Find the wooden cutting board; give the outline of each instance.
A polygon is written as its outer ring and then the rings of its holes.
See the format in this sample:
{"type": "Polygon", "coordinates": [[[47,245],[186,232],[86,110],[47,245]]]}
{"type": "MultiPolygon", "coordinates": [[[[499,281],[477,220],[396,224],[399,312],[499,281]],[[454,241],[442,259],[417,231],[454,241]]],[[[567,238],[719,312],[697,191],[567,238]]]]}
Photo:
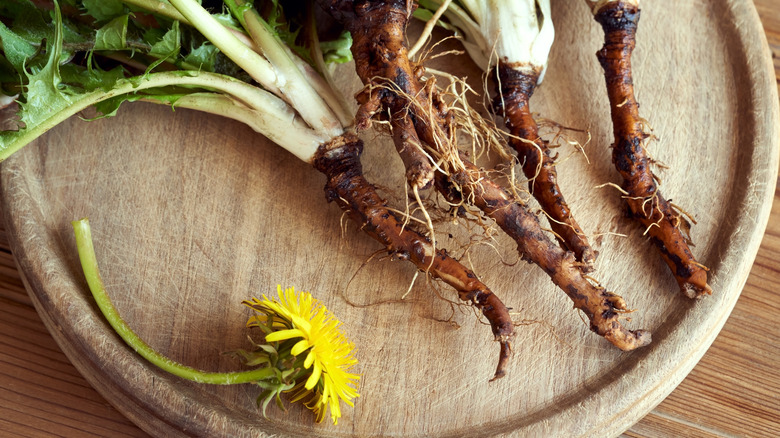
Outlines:
{"type": "MultiPolygon", "coordinates": [[[[602,35],[584,6],[553,5],[558,34],[546,77],[531,103],[541,116],[591,133],[585,157],[561,146],[560,183],[582,226],[595,237],[600,254],[595,277],[637,309],[626,325],[653,331],[653,345],[631,353],[621,353],[589,330],[566,297],[535,267],[518,261],[512,244],[500,236],[469,247],[462,228],[440,223],[440,243],[459,256],[512,307],[518,324],[513,358],[506,378],[488,384],[498,353],[487,326],[446,287],[415,277],[412,265],[374,255],[380,248],[323,199],[323,176],[239,124],[212,116],[142,104],[124,106],[117,118],[89,123],[70,119],[7,161],[2,168],[2,202],[13,250],[40,315],[69,358],[108,400],[146,431],[158,436],[470,436],[491,434],[537,436],[616,435],[647,413],[683,379],[714,339],[736,301],[753,260],[768,217],[778,162],[777,96],[769,57],[752,3],[738,0],[715,0],[707,3],[645,2],[634,62],[638,99],[659,140],[650,145],[651,154],[670,168],[660,172],[664,193],[696,217],[694,252],[711,270],[714,295],[694,303],[680,296],[668,271],[637,227],[623,218],[619,196],[612,189],[595,187],[619,180],[610,163],[611,127],[601,71],[594,56],[602,35]],[[362,395],[337,425],[314,424],[309,411],[294,405],[285,413],[272,409],[264,419],[254,406],[255,386],[213,387],[182,381],[151,368],[116,337],[93,305],[78,264],[70,220],[90,216],[104,280],[121,314],[148,343],[175,360],[207,370],[233,370],[238,364],[223,352],[249,347],[244,322],[250,313],[238,303],[247,298],[275,292],[277,283],[313,292],[344,322],[344,329],[357,346],[362,395]]],[[[380,184],[393,204],[403,209],[402,171],[391,146],[380,134],[366,134],[365,173],[380,184]]],[[[451,58],[443,62],[469,70],[467,61],[451,58]]],[[[585,143],[587,135],[569,131],[569,135],[585,143]]]]}

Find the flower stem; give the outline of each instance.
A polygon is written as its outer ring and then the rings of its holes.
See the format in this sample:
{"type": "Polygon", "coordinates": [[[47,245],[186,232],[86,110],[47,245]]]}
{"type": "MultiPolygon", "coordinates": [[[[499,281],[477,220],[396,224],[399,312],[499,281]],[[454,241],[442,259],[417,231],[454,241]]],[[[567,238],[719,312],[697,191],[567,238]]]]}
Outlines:
{"type": "Polygon", "coordinates": [[[176,362],[159,353],[146,343],[127,325],[111,302],[100,275],[92,241],[88,219],[83,219],[72,222],[75,234],[78,251],[82,266],[88,285],[97,304],[106,319],[119,336],[140,355],[150,362],[163,370],[182,378],[200,383],[217,384],[235,384],[255,382],[275,375],[273,368],[268,367],[250,371],[217,373],[201,371],[176,362]]]}

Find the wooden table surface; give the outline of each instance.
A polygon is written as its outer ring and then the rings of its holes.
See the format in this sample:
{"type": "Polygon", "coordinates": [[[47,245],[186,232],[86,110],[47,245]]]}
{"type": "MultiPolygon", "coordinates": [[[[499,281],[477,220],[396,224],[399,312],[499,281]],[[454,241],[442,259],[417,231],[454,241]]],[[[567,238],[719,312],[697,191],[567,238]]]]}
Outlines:
{"type": "MultiPolygon", "coordinates": [[[[771,216],[765,236],[745,288],[724,328],[712,346],[692,372],[665,401],[624,434],[629,437],[718,437],[729,436],[780,437],[780,358],[780,293],[775,287],[780,281],[780,198],[780,182],[778,182],[771,216]]],[[[6,238],[4,226],[0,223],[0,436],[38,437],[63,436],[144,437],[148,436],[104,400],[83,378],[60,350],[40,320],[23,286],[6,238]]],[[[774,56],[775,69],[780,85],[780,0],[755,0],[774,56]]]]}

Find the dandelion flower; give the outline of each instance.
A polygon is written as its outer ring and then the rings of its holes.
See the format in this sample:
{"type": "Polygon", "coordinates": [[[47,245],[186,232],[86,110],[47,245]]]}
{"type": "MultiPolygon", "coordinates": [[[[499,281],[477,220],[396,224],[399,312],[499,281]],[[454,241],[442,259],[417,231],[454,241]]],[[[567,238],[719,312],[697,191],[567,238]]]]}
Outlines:
{"type": "Polygon", "coordinates": [[[250,327],[260,327],[266,331],[265,341],[269,343],[293,341],[290,351],[305,372],[289,392],[293,393],[292,402],[303,400],[306,407],[314,412],[318,422],[323,420],[329,408],[332,420],[336,425],[341,415],[340,400],[353,407],[352,399],[358,397],[356,386],[359,376],[348,371],[357,363],[352,354],[354,347],[340,331],[340,322],[326,308],[321,302],[315,299],[307,292],[296,293],[293,287],[283,291],[278,285],[279,300],[272,300],[264,295],[262,300],[254,298],[243,303],[258,312],[246,323],[250,327]]]}
{"type": "Polygon", "coordinates": [[[258,398],[258,406],[262,406],[264,416],[268,404],[274,400],[280,408],[285,409],[280,394],[293,392],[293,402],[304,400],[305,406],[314,412],[318,422],[323,420],[329,409],[334,425],[341,416],[340,401],[344,400],[348,405],[353,406],[352,399],[359,396],[355,387],[360,376],[348,372],[357,362],[352,355],[353,346],[339,330],[340,322],[306,291],[298,296],[292,287],[283,292],[278,288],[279,301],[263,298],[243,302],[258,313],[248,320],[248,326],[260,328],[265,334],[265,343],[250,352],[239,350],[234,352],[245,364],[256,368],[252,370],[231,372],[211,372],[199,370],[171,360],[153,349],[130,328],[113,305],[102,281],[97,263],[88,219],[73,222],[79,255],[88,285],[100,310],[116,333],[141,356],[164,371],[194,382],[220,385],[254,383],[264,390],[258,398]]]}

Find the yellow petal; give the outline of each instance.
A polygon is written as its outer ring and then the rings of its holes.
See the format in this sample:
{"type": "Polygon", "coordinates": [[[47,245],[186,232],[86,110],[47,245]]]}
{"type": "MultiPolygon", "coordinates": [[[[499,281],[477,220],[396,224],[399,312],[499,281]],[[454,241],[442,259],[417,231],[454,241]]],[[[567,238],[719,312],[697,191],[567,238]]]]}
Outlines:
{"type": "Polygon", "coordinates": [[[326,390],[330,392],[330,409],[332,418],[334,425],[337,424],[338,419],[341,415],[339,399],[336,394],[334,384],[333,386],[332,381],[330,385],[325,384],[326,390]]]}
{"type": "Polygon", "coordinates": [[[315,360],[313,370],[311,375],[308,379],[305,386],[306,389],[310,390],[315,387],[320,378],[322,373],[322,369],[321,364],[315,360]]]}
{"type": "Polygon", "coordinates": [[[304,368],[308,369],[309,368],[311,367],[313,362],[314,362],[315,356],[313,349],[309,352],[309,353],[305,360],[304,364],[304,368]]]}
{"type": "Polygon", "coordinates": [[[283,330],[271,333],[266,336],[266,342],[275,342],[294,338],[299,337],[303,337],[303,331],[296,329],[291,329],[287,330],[283,330]]]}
{"type": "Polygon", "coordinates": [[[280,284],[277,288],[278,299],[271,300],[265,295],[246,303],[259,313],[248,321],[252,325],[268,324],[266,313],[272,315],[274,332],[265,337],[268,342],[292,340],[289,344],[293,344],[290,353],[296,356],[306,355],[302,366],[311,373],[305,381],[300,381],[289,391],[294,401],[304,401],[305,406],[314,412],[319,423],[329,412],[335,424],[341,416],[340,400],[344,400],[347,405],[352,406],[352,399],[359,396],[357,386],[360,376],[349,371],[357,362],[353,355],[354,347],[340,331],[341,324],[327,309],[321,302],[315,299],[307,292],[297,293],[294,288],[282,289],[280,284]]]}
{"type": "Polygon", "coordinates": [[[294,356],[297,356],[303,352],[310,347],[308,342],[306,339],[302,339],[302,340],[295,344],[291,350],[291,354],[294,356]]]}

